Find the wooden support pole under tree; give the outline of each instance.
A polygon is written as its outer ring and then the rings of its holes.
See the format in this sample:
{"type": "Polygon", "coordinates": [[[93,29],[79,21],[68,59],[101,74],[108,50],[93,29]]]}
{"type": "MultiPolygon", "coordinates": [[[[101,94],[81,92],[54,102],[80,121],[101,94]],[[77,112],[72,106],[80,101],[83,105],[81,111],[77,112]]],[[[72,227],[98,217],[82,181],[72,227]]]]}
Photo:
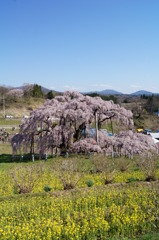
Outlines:
{"type": "Polygon", "coordinates": [[[48,157],[47,153],[45,153],[45,162],[46,162],[48,157]]]}
{"type": "Polygon", "coordinates": [[[34,154],[34,133],[32,133],[31,136],[31,142],[30,153],[31,155],[34,154]]]}
{"type": "Polygon", "coordinates": [[[3,115],[5,119],[5,98],[3,94],[3,115]]]}
{"type": "Polygon", "coordinates": [[[106,152],[107,151],[103,150],[104,158],[106,156],[106,152]]]}
{"type": "Polygon", "coordinates": [[[95,119],[96,133],[96,141],[98,145],[98,120],[97,111],[95,114],[95,119]]]}
{"type": "Polygon", "coordinates": [[[110,117],[111,126],[112,134],[114,134],[113,125],[113,123],[110,117]]]}
{"type": "Polygon", "coordinates": [[[42,153],[43,155],[42,148],[42,136],[43,138],[42,129],[42,122],[41,120],[40,127],[41,131],[40,136],[40,143],[39,156],[39,160],[43,159],[42,158],[42,153]]]}
{"type": "Polygon", "coordinates": [[[112,160],[114,157],[114,150],[112,150],[112,160]]]}

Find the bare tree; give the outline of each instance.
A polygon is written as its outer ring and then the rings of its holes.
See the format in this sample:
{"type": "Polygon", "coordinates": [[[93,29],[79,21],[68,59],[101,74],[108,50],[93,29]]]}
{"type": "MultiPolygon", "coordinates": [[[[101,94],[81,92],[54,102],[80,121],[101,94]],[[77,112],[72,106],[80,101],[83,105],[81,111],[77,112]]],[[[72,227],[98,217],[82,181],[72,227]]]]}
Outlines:
{"type": "Polygon", "coordinates": [[[103,157],[102,155],[98,155],[91,159],[92,163],[94,164],[97,172],[100,172],[105,184],[107,184],[112,183],[115,177],[116,171],[116,167],[113,160],[108,158],[103,157]]]}
{"type": "Polygon", "coordinates": [[[67,159],[60,161],[56,164],[56,167],[54,166],[52,169],[55,175],[55,168],[56,168],[56,172],[63,185],[65,191],[66,190],[75,188],[80,178],[80,173],[78,172],[78,168],[76,159],[72,158],[74,159],[67,159]]]}
{"type": "Polygon", "coordinates": [[[35,185],[39,179],[42,175],[44,171],[44,167],[45,168],[43,164],[39,164],[41,165],[35,166],[36,165],[22,167],[18,167],[11,172],[11,175],[13,179],[14,183],[14,187],[16,191],[16,193],[20,194],[25,193],[30,193],[33,189],[35,185]]]}
{"type": "Polygon", "coordinates": [[[147,154],[143,154],[137,159],[137,163],[140,168],[143,172],[145,176],[145,180],[148,181],[156,181],[157,179],[157,169],[158,157],[155,152],[150,152],[147,154]]]}

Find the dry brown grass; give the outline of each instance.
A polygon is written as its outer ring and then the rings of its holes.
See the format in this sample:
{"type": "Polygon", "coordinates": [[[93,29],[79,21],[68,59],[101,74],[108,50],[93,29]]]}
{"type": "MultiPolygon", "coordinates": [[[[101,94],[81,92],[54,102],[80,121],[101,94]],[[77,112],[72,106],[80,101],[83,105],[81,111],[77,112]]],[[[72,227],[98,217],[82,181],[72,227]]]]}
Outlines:
{"type": "MultiPolygon", "coordinates": [[[[29,115],[30,111],[34,110],[39,107],[43,105],[45,101],[45,99],[41,98],[31,98],[29,99],[20,99],[19,101],[15,102],[7,103],[7,100],[6,103],[6,114],[15,116],[13,117],[16,118],[20,118],[24,116],[25,115],[29,115]]],[[[3,109],[0,109],[0,115],[2,118],[3,114],[3,109]]]]}
{"type": "Polygon", "coordinates": [[[116,173],[116,167],[114,163],[114,160],[103,156],[101,155],[97,155],[99,156],[96,156],[91,159],[92,163],[95,167],[97,172],[101,172],[102,173],[101,175],[103,179],[105,184],[107,184],[112,183],[115,177],[116,173]]]}
{"type": "Polygon", "coordinates": [[[158,155],[157,155],[153,153],[147,153],[149,154],[145,154],[141,155],[137,160],[137,163],[142,172],[144,173],[145,177],[145,181],[156,181],[157,179],[157,167],[158,159],[158,155]]]}
{"type": "Polygon", "coordinates": [[[11,170],[11,174],[10,172],[12,178],[14,182],[14,186],[16,193],[20,194],[25,193],[30,193],[35,185],[36,183],[42,175],[44,171],[45,167],[44,164],[39,164],[38,166],[36,165],[32,165],[23,167],[23,166],[18,167],[12,171],[11,170]]]}
{"type": "Polygon", "coordinates": [[[68,159],[62,160],[57,162],[56,167],[55,165],[51,168],[54,174],[57,174],[63,185],[64,189],[65,190],[74,189],[76,186],[80,178],[80,175],[78,171],[78,164],[76,160],[78,159],[74,158],[72,159],[68,159]],[[56,172],[55,170],[56,168],[56,172]]]}

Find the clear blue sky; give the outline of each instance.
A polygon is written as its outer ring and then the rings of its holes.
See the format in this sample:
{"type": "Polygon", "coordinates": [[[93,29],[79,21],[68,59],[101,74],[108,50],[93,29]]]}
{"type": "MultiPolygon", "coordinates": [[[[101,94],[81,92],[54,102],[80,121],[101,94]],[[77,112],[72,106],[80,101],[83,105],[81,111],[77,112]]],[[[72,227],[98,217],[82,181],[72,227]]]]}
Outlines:
{"type": "Polygon", "coordinates": [[[159,93],[159,0],[0,0],[0,85],[20,86],[26,83],[36,83],[55,90],[64,91],[68,89],[74,89],[78,91],[113,89],[126,93],[130,93],[142,89],[159,93]]]}

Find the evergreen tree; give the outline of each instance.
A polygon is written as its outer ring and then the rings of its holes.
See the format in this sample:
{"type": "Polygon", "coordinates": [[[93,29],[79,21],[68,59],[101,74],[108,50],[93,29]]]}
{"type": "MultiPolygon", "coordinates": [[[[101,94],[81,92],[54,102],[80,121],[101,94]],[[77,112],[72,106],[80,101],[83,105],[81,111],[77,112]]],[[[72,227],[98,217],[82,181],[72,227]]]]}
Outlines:
{"type": "Polygon", "coordinates": [[[33,89],[32,96],[35,97],[43,97],[43,93],[41,89],[41,86],[37,85],[39,84],[34,84],[33,89]]]}
{"type": "Polygon", "coordinates": [[[53,99],[54,97],[54,95],[52,91],[49,91],[47,94],[47,99],[53,99]]]}

